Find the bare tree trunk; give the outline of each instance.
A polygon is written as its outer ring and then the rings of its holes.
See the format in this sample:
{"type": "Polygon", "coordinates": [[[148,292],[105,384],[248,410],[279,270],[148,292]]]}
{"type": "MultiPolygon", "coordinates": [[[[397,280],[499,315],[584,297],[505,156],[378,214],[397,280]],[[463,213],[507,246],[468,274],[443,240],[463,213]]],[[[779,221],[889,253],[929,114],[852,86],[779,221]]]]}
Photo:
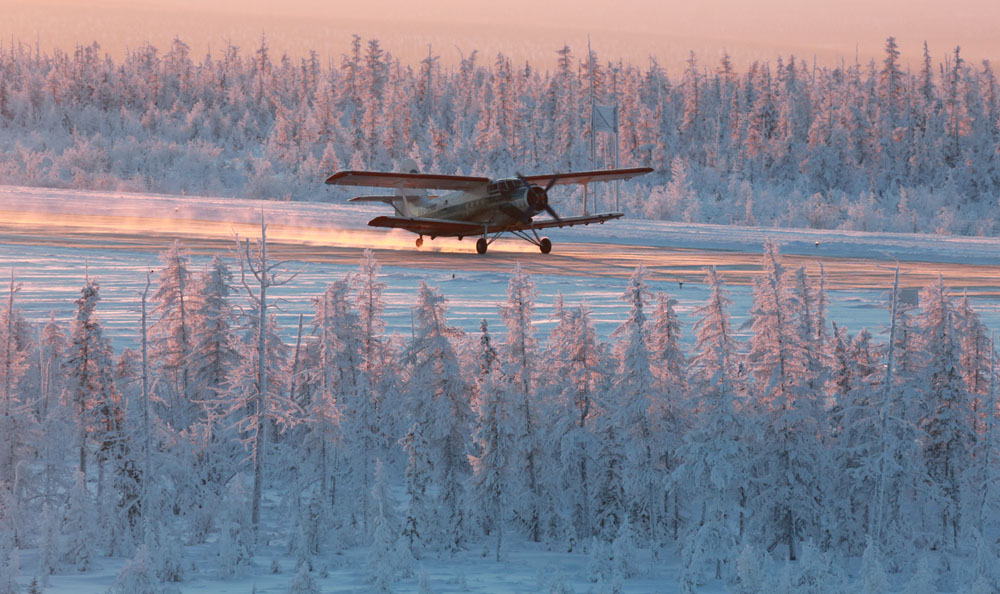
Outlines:
{"type": "Polygon", "coordinates": [[[144,538],[147,545],[151,545],[150,538],[149,520],[150,513],[148,497],[149,492],[148,485],[150,481],[152,468],[151,461],[151,446],[148,397],[149,393],[148,378],[148,356],[147,315],[146,303],[151,282],[149,273],[147,273],[147,281],[141,297],[141,363],[142,367],[141,388],[143,428],[143,445],[144,455],[141,492],[141,511],[143,518],[143,526],[144,538]]]}
{"type": "MultiPolygon", "coordinates": [[[[13,267],[11,272],[6,317],[7,317],[6,332],[3,357],[4,355],[3,384],[1,397],[3,404],[3,415],[7,420],[12,421],[13,414],[11,401],[12,397],[12,385],[11,376],[13,372],[13,341],[14,325],[13,306],[15,289],[13,267]]],[[[14,476],[14,466],[15,438],[8,436],[7,442],[0,469],[0,476],[10,477],[14,476]]],[[[7,426],[12,427],[13,423],[7,422],[7,426]]]]}
{"type": "Polygon", "coordinates": [[[268,388],[268,365],[267,314],[268,310],[267,291],[269,287],[282,285],[295,278],[295,274],[280,281],[276,280],[272,271],[283,263],[279,262],[268,263],[266,232],[267,225],[261,212],[261,235],[256,251],[252,253],[248,239],[241,245],[237,242],[237,248],[241,269],[241,282],[252,304],[257,309],[257,332],[256,373],[252,406],[255,429],[253,448],[253,469],[254,477],[251,507],[251,522],[255,533],[259,530],[266,450],[271,417],[268,388]],[[247,268],[257,282],[256,294],[249,284],[247,277],[247,268]]]}
{"type": "Polygon", "coordinates": [[[298,327],[293,359],[293,363],[291,371],[291,377],[289,393],[289,400],[295,401],[295,392],[297,388],[296,382],[297,378],[300,355],[300,351],[303,328],[303,314],[300,313],[298,319],[298,327]]]}
{"type": "Polygon", "coordinates": [[[252,501],[252,523],[255,533],[259,528],[262,491],[264,457],[267,438],[267,344],[266,315],[267,309],[266,292],[268,287],[266,263],[266,226],[263,222],[262,214],[260,253],[261,270],[258,276],[259,284],[257,376],[256,405],[257,420],[256,441],[254,451],[254,479],[252,501]]]}
{"type": "Polygon", "coordinates": [[[793,515],[790,508],[786,508],[785,529],[788,547],[789,561],[796,561],[794,525],[793,515]]]}

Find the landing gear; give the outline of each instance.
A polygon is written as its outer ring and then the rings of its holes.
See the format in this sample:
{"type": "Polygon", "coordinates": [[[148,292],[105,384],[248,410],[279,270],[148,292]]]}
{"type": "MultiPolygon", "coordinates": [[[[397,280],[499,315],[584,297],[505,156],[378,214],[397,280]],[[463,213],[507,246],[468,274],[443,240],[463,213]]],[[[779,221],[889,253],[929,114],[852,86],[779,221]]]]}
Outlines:
{"type": "Polygon", "coordinates": [[[543,237],[539,242],[539,248],[542,254],[546,254],[550,253],[552,248],[551,242],[548,237],[543,237]]]}
{"type": "Polygon", "coordinates": [[[421,236],[419,236],[416,240],[415,244],[417,248],[418,248],[422,247],[423,243],[423,237],[421,236]]]}
{"type": "Polygon", "coordinates": [[[487,253],[488,243],[485,238],[478,238],[476,245],[476,249],[477,253],[481,255],[487,253]]]}

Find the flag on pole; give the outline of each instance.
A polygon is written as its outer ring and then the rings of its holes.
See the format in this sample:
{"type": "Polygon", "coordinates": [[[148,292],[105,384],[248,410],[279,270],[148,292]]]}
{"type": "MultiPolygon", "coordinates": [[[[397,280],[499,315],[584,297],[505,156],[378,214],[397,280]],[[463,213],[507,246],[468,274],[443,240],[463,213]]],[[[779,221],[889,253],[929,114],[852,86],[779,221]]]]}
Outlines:
{"type": "Polygon", "coordinates": [[[594,132],[602,132],[617,133],[618,129],[617,106],[607,106],[595,104],[593,107],[593,128],[594,132]]]}

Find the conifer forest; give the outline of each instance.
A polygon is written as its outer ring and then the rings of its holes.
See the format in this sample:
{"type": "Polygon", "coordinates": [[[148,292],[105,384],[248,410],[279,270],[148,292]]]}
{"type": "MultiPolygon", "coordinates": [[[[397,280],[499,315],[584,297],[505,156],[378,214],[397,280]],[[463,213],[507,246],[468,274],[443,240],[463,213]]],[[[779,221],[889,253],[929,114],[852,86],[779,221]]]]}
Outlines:
{"type": "Polygon", "coordinates": [[[628,216],[692,222],[995,236],[998,230],[997,197],[1000,189],[1000,86],[990,63],[968,64],[957,46],[935,61],[925,43],[920,69],[903,68],[895,39],[886,40],[884,61],[821,68],[794,56],[737,72],[725,54],[718,63],[701,62],[692,52],[685,70],[670,77],[655,61],[635,66],[562,47],[548,64],[515,64],[504,56],[467,55],[456,67],[443,67],[435,53],[416,65],[401,64],[378,40],[357,38],[338,60],[310,56],[295,61],[270,48],[265,37],[256,49],[227,46],[213,54],[195,57],[181,38],[166,48],[139,46],[119,61],[104,55],[97,43],[47,55],[29,45],[12,43],[0,49],[0,183],[84,189],[296,199],[343,198],[319,185],[330,173],[339,169],[393,170],[403,159],[413,158],[424,172],[499,176],[603,167],[614,160],[610,137],[596,134],[596,162],[590,159],[590,87],[598,104],[618,105],[620,166],[652,166],[657,172],[627,187],[620,207],[628,216]]]}

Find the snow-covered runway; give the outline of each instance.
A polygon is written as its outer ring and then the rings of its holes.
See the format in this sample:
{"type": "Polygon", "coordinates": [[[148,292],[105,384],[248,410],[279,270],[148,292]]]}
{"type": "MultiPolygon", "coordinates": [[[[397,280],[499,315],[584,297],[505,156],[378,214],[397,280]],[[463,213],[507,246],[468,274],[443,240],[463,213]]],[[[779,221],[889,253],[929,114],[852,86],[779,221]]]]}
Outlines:
{"type": "Polygon", "coordinates": [[[386,316],[390,331],[409,332],[414,289],[421,279],[440,287],[450,302],[453,323],[473,331],[484,316],[499,330],[496,303],[504,299],[508,276],[517,261],[534,276],[539,290],[538,325],[545,334],[554,297],[561,292],[569,303],[585,301],[593,308],[599,332],[607,335],[621,319],[626,306],[618,300],[628,275],[640,264],[648,268],[651,287],[675,297],[682,317],[704,301],[703,267],[716,266],[722,271],[735,299],[734,318],[745,318],[762,242],[769,236],[780,242],[787,267],[805,266],[811,275],[824,268],[831,299],[830,318],[854,330],[880,327],[885,323],[884,295],[891,283],[895,259],[900,262],[902,285],[914,291],[941,276],[956,294],[967,291],[989,328],[1000,328],[1000,243],[999,239],[713,226],[627,220],[586,227],[550,230],[554,253],[542,256],[535,247],[515,239],[500,239],[484,257],[474,253],[474,242],[445,239],[427,241],[419,251],[408,233],[367,228],[366,221],[384,208],[336,204],[256,201],[229,198],[181,197],[9,187],[0,187],[0,270],[12,269],[23,290],[18,301],[30,319],[43,319],[52,311],[58,319],[69,320],[85,274],[98,279],[102,288],[101,314],[117,342],[132,343],[138,316],[138,295],[145,282],[145,273],[159,268],[158,253],[178,239],[190,252],[196,268],[216,253],[231,257],[235,234],[252,238],[258,235],[261,212],[267,218],[270,252],[300,276],[276,292],[284,301],[282,322],[290,330],[300,312],[309,315],[311,298],[328,283],[354,270],[365,248],[373,248],[388,282],[386,316]]]}

